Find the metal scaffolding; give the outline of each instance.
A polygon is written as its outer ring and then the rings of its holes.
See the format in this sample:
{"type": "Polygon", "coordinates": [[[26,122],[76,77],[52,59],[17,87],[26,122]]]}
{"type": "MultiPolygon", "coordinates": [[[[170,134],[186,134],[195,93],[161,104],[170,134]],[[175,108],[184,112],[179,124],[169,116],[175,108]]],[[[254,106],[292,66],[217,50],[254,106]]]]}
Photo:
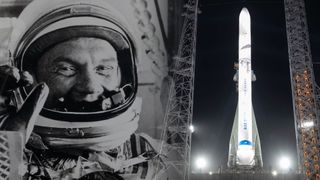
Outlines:
{"type": "Polygon", "coordinates": [[[193,98],[195,66],[197,21],[198,0],[187,0],[184,6],[185,10],[183,14],[184,17],[181,35],[177,55],[173,57],[172,66],[170,70],[170,75],[172,79],[170,86],[169,98],[166,109],[164,129],[161,139],[166,142],[167,145],[161,146],[161,151],[165,151],[169,155],[167,162],[169,174],[173,171],[178,173],[179,179],[183,179],[188,180],[190,172],[191,135],[189,127],[192,123],[193,107],[193,98]]]}
{"type": "Polygon", "coordinates": [[[286,23],[289,59],[293,102],[294,116],[296,132],[297,146],[299,158],[298,157],[299,171],[304,174],[304,179],[312,179],[320,180],[319,157],[320,141],[319,122],[319,106],[317,105],[316,86],[314,77],[312,60],[306,16],[304,0],[284,0],[286,23]]]}

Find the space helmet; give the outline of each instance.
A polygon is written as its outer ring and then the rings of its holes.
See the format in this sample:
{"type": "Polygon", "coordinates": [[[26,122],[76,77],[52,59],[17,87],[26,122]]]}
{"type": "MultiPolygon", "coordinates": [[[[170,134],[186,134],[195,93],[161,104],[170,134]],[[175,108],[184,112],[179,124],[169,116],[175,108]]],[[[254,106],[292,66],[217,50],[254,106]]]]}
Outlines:
{"type": "MultiPolygon", "coordinates": [[[[53,108],[43,108],[35,125],[34,131],[42,136],[46,140],[49,145],[60,147],[70,146],[73,142],[76,147],[100,142],[99,138],[106,140],[102,136],[112,135],[113,139],[110,147],[122,142],[137,129],[137,115],[139,114],[141,101],[136,97],[137,89],[137,72],[136,65],[137,53],[134,36],[129,29],[129,24],[119,11],[103,0],[36,0],[32,2],[23,10],[18,19],[21,24],[16,27],[13,33],[14,37],[11,45],[11,49],[14,65],[23,71],[33,72],[36,63],[44,52],[58,44],[69,40],[81,37],[95,38],[106,40],[116,50],[118,59],[118,64],[121,74],[121,81],[119,91],[113,93],[112,96],[100,100],[89,106],[97,107],[93,110],[87,111],[77,111],[64,106],[53,108]],[[80,141],[84,137],[88,140],[84,143],[80,141]],[[59,141],[60,137],[64,141],[59,141]]],[[[30,88],[24,87],[18,90],[20,98],[25,99],[30,91],[30,88]]],[[[102,142],[96,146],[95,150],[101,148],[103,149],[106,143],[102,142]]]]}

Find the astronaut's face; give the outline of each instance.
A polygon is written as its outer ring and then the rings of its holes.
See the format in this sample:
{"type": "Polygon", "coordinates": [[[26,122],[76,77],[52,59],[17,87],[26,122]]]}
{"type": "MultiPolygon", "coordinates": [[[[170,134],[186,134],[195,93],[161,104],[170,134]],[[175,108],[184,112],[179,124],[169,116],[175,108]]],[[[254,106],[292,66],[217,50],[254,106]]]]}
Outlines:
{"type": "Polygon", "coordinates": [[[108,96],[107,93],[118,89],[120,84],[121,76],[120,70],[118,64],[117,55],[116,51],[107,41],[95,38],[79,38],[71,40],[59,44],[53,47],[44,53],[39,60],[37,65],[36,78],[38,82],[45,82],[49,87],[50,92],[46,103],[45,107],[52,108],[58,103],[64,99],[68,99],[72,101],[72,103],[88,103],[97,101],[102,96],[108,96]]]}

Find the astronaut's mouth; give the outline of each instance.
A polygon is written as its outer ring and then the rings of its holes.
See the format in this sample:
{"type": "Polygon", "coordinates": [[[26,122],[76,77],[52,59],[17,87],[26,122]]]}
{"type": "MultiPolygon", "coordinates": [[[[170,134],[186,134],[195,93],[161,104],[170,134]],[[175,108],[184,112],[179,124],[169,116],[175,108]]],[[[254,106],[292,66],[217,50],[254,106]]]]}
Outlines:
{"type": "Polygon", "coordinates": [[[112,93],[108,92],[108,95],[110,96],[102,95],[98,98],[98,100],[92,102],[82,101],[75,101],[67,97],[59,98],[55,108],[53,108],[53,110],[65,112],[92,112],[105,111],[119,106],[124,103],[125,103],[126,97],[127,99],[125,92],[121,89],[122,90],[111,92],[112,93]]]}

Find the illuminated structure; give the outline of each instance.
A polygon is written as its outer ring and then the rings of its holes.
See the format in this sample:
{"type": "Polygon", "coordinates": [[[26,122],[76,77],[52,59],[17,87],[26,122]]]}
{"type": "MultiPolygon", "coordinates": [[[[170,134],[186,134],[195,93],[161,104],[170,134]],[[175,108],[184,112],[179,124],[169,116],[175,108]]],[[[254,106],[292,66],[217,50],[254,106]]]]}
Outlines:
{"type": "Polygon", "coordinates": [[[294,116],[296,133],[299,167],[300,172],[304,175],[304,179],[320,179],[320,162],[319,158],[320,150],[320,133],[319,126],[320,128],[319,115],[320,111],[319,90],[316,86],[313,68],[309,38],[307,21],[305,9],[305,1],[301,0],[284,0],[285,13],[286,19],[286,24],[288,47],[289,62],[290,66],[291,83],[293,102],[294,116]]]}
{"type": "Polygon", "coordinates": [[[255,81],[255,76],[251,68],[251,38],[250,19],[250,15],[247,9],[243,8],[241,11],[239,18],[239,62],[237,70],[237,74],[235,75],[234,80],[238,82],[238,105],[233,125],[230,141],[229,147],[228,166],[230,169],[245,170],[249,170],[262,168],[263,165],[261,153],[260,140],[257,127],[254,113],[252,103],[252,81],[255,81]]]}
{"type": "Polygon", "coordinates": [[[184,5],[185,11],[183,14],[183,21],[182,30],[178,47],[177,55],[173,59],[172,66],[170,69],[170,73],[172,80],[170,86],[169,98],[166,109],[164,124],[164,130],[161,139],[169,144],[166,147],[163,143],[161,146],[160,154],[166,151],[169,158],[166,162],[168,166],[167,167],[169,174],[171,174],[170,179],[189,180],[190,178],[190,164],[191,142],[191,131],[189,128],[192,123],[193,107],[193,97],[196,47],[197,24],[198,6],[198,0],[186,0],[184,5]]]}

